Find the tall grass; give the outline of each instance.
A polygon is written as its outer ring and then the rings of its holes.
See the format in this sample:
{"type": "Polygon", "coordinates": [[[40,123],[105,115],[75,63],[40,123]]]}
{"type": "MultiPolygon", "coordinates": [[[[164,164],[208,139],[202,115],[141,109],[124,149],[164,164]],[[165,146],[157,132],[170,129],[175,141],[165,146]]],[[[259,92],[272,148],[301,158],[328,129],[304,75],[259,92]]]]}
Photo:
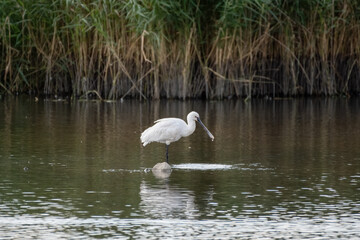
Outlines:
{"type": "Polygon", "coordinates": [[[123,1],[113,0],[43,0],[39,1],[17,0],[2,0],[0,6],[0,92],[15,93],[27,92],[39,94],[69,94],[79,97],[94,93],[104,99],[117,99],[127,97],[135,97],[143,99],[204,97],[208,99],[273,95],[279,96],[352,94],[360,92],[359,68],[360,52],[360,5],[357,1],[341,0],[298,0],[292,1],[236,0],[209,1],[191,0],[180,1],[132,0],[123,1]]]}

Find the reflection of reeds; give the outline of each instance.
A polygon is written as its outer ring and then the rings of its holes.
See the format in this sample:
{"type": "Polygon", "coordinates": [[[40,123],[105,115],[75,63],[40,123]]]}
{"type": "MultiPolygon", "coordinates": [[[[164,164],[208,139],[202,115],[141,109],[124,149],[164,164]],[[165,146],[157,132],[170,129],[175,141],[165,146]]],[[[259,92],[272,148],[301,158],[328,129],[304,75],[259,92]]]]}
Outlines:
{"type": "Polygon", "coordinates": [[[185,1],[135,1],[70,1],[58,0],[28,1],[2,0],[0,4],[0,92],[32,92],[48,94],[69,94],[80,96],[95,92],[105,99],[116,99],[126,97],[153,98],[180,98],[197,97],[216,98],[264,95],[319,95],[348,94],[360,91],[359,71],[360,5],[356,1],[336,0],[322,1],[318,0],[292,1],[236,0],[210,1],[189,0],[185,1]]]}

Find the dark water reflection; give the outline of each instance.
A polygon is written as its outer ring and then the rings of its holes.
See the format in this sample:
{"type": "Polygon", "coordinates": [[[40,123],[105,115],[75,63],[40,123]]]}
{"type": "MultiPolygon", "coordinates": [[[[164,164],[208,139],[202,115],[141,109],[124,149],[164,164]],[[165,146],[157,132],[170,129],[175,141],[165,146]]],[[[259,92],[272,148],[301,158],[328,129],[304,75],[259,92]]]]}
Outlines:
{"type": "Polygon", "coordinates": [[[126,237],[141,238],[215,238],[228,239],[235,238],[360,238],[360,99],[329,99],[266,101],[260,100],[247,103],[240,101],[203,102],[199,101],[166,101],[142,103],[135,101],[126,101],[122,103],[43,101],[36,102],[28,98],[2,99],[0,106],[0,233],[1,239],[26,238],[107,238],[126,237]],[[169,177],[157,177],[148,169],[165,159],[165,146],[154,143],[142,148],[139,138],[141,131],[150,126],[155,119],[171,116],[184,118],[192,110],[198,111],[204,123],[215,136],[215,142],[211,141],[203,130],[198,127],[194,134],[171,145],[169,155],[174,168],[169,177]]]}

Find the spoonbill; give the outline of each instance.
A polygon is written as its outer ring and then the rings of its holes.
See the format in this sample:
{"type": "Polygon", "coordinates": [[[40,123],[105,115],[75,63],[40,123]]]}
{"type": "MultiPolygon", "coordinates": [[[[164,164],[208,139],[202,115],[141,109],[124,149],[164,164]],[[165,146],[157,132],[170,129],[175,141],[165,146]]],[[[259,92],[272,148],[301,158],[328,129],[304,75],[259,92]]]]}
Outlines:
{"type": "Polygon", "coordinates": [[[205,130],[211,139],[214,140],[214,137],[201,121],[198,113],[192,110],[187,116],[187,124],[184,120],[177,118],[166,118],[160,119],[155,121],[153,126],[148,128],[142,133],[140,138],[142,143],[144,147],[148,144],[152,142],[166,143],[166,161],[168,164],[168,150],[170,143],[177,141],[182,137],[186,137],[190,135],[195,131],[196,125],[195,121],[197,121],[205,130]]]}

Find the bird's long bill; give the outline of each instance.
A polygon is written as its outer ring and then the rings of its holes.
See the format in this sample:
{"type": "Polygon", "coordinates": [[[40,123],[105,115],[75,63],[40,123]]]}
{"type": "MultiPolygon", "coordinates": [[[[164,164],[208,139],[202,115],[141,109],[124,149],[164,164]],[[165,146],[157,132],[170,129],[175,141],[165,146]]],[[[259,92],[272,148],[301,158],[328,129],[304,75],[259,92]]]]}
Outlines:
{"type": "Polygon", "coordinates": [[[213,141],[214,140],[214,136],[212,134],[205,126],[198,117],[197,120],[199,123],[204,129],[212,140],[213,141]]]}

